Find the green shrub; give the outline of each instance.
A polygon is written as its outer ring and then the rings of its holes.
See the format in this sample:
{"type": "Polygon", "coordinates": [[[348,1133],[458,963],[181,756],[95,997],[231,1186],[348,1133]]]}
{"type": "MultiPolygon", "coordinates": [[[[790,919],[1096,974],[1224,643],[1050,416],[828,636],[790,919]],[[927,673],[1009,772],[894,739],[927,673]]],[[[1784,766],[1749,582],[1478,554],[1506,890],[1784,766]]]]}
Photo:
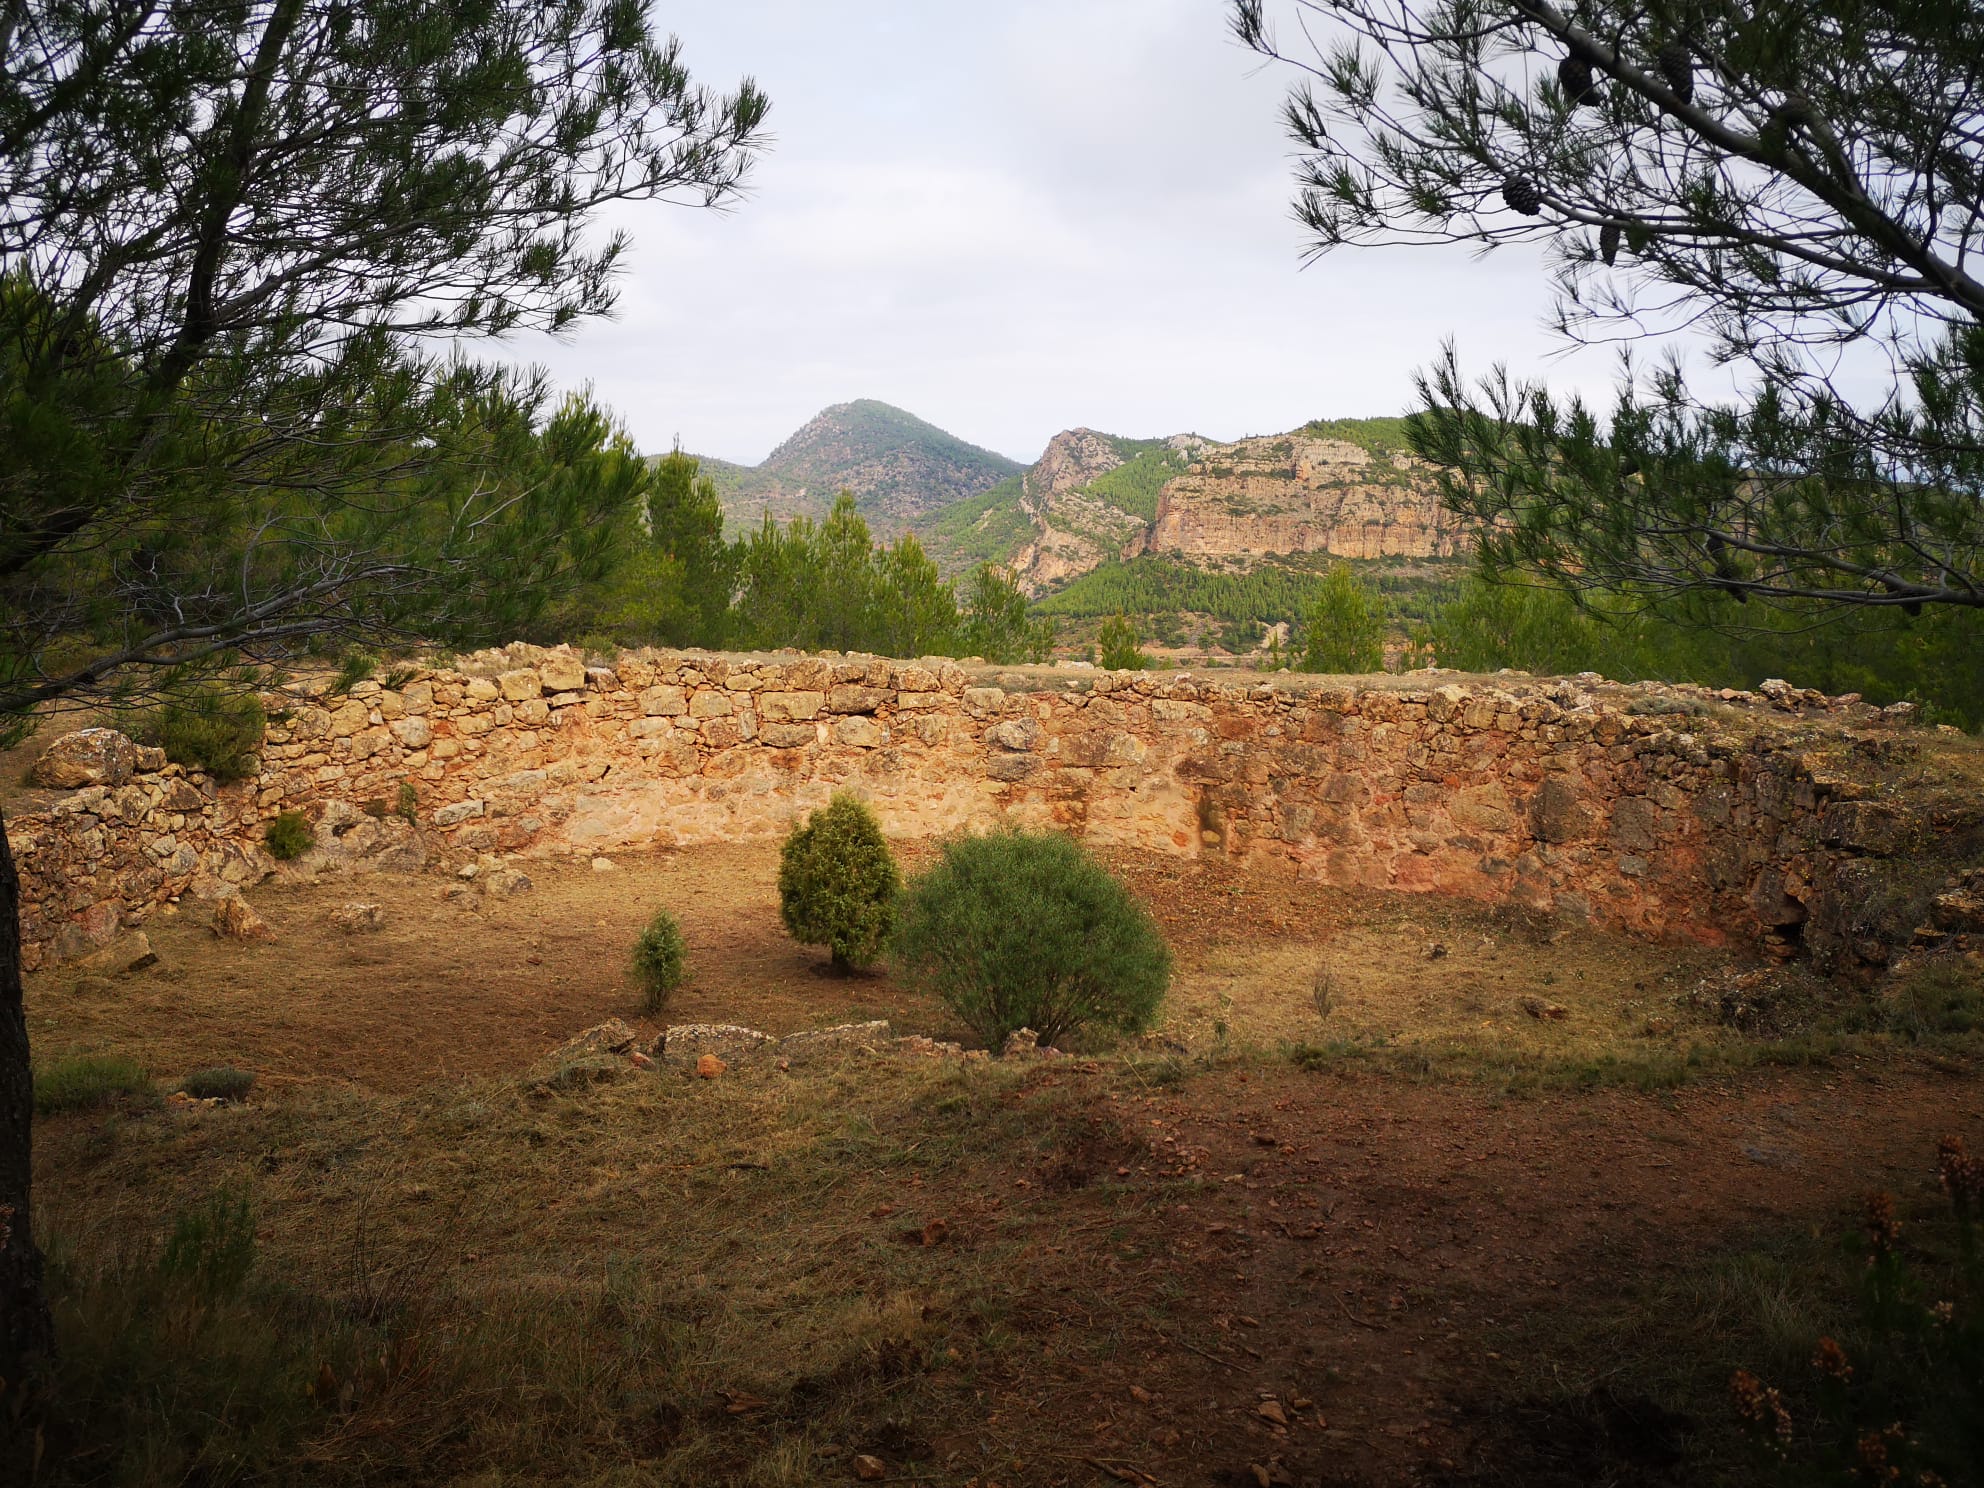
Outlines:
{"type": "Polygon", "coordinates": [[[418,792],[415,786],[410,781],[402,780],[398,785],[396,815],[410,825],[415,825],[417,821],[418,792]]]}
{"type": "Polygon", "coordinates": [[[1063,833],[1002,832],[948,841],[938,864],[909,886],[890,948],[903,973],[927,983],[987,1043],[997,1048],[1014,1029],[1028,1027],[1049,1045],[1087,1026],[1131,1034],[1149,1027],[1170,979],[1170,954],[1153,919],[1120,882],[1063,833]]]}
{"type": "Polygon", "coordinates": [[[256,1077],[253,1072],[223,1066],[205,1068],[191,1072],[179,1086],[182,1092],[197,1099],[216,1099],[232,1101],[243,1099],[255,1083],[256,1077]]]}
{"type": "Polygon", "coordinates": [[[790,833],[783,846],[778,884],[782,919],[789,932],[801,942],[828,946],[836,968],[872,963],[891,927],[901,883],[895,861],[873,813],[853,795],[842,792],[790,833]]]}
{"type": "Polygon", "coordinates": [[[1112,670],[1142,670],[1149,666],[1150,659],[1140,648],[1136,627],[1123,613],[1104,620],[1098,635],[1098,663],[1102,668],[1112,670]]]}
{"type": "Polygon", "coordinates": [[[632,956],[635,973],[644,993],[644,1008],[650,1014],[659,1014],[684,978],[686,967],[686,943],[676,919],[665,909],[656,912],[636,941],[632,956]]]}
{"type": "Polygon", "coordinates": [[[284,811],[270,822],[265,832],[265,842],[272,855],[280,861],[289,861],[298,858],[315,844],[315,834],[307,818],[299,811],[284,811]]]}
{"type": "Polygon", "coordinates": [[[254,1265],[256,1244],[253,1208],[246,1197],[222,1190],[200,1208],[179,1214],[160,1256],[158,1269],[161,1279],[185,1285],[197,1295],[212,1301],[237,1297],[254,1265]]]}
{"type": "Polygon", "coordinates": [[[329,691],[332,695],[344,695],[360,682],[370,679],[378,667],[378,658],[359,649],[352,649],[343,656],[337,673],[330,684],[329,691]]]}
{"type": "Polygon", "coordinates": [[[105,1105],[122,1096],[152,1094],[152,1086],[144,1067],[126,1056],[90,1056],[61,1059],[37,1071],[34,1076],[34,1095],[36,1114],[44,1115],[105,1105]]]}
{"type": "Polygon", "coordinates": [[[1316,673],[1357,674],[1380,671],[1383,667],[1383,645],[1385,623],[1382,603],[1345,563],[1333,565],[1304,616],[1305,631],[1300,670],[1316,673]]]}
{"type": "Polygon", "coordinates": [[[225,783],[255,774],[267,719],[258,697],[253,692],[216,684],[183,698],[166,702],[144,717],[135,731],[140,742],[163,748],[168,759],[185,767],[200,770],[225,783]]]}

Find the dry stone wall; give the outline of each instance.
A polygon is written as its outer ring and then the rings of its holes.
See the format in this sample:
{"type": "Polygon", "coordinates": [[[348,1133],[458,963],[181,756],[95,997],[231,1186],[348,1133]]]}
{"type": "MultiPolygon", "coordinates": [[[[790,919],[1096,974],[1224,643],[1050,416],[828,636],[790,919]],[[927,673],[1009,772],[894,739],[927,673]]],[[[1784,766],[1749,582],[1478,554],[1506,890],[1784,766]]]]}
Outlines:
{"type": "Polygon", "coordinates": [[[626,653],[609,670],[566,651],[513,647],[327,696],[306,687],[276,697],[259,778],[224,787],[171,765],[75,792],[44,813],[10,821],[25,888],[24,936],[31,966],[80,954],[172,899],[222,896],[275,870],[260,841],[276,812],[299,809],[316,823],[320,845],[304,865],[417,868],[495,853],[583,855],[776,835],[840,788],[870,800],[890,834],[924,837],[1005,822],[1066,828],[1094,842],[1226,858],[1341,884],[1498,900],[1642,935],[1794,947],[1817,907],[1841,909],[1864,862],[1906,854],[1923,823],[1848,772],[1820,764],[1782,724],[1796,708],[1828,710],[1822,727],[1879,741],[1896,733],[1873,709],[1783,690],[1777,698],[1607,688],[1593,682],[1439,677],[1226,679],[1177,673],[1112,673],[1074,666],[1005,669],[855,657],[626,653]]]}

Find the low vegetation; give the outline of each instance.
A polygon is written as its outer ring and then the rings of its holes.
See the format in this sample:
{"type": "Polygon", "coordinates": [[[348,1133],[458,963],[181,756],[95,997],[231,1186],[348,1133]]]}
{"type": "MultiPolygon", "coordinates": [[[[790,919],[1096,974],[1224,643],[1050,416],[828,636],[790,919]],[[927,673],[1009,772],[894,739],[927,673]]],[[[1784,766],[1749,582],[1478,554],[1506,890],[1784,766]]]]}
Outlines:
{"type": "Polygon", "coordinates": [[[681,985],[686,974],[687,945],[679,924],[669,910],[656,910],[636,941],[632,955],[634,973],[642,991],[644,1011],[652,1015],[663,1012],[675,990],[681,985]]]}
{"type": "Polygon", "coordinates": [[[264,834],[265,843],[271,855],[280,861],[293,861],[314,847],[316,840],[315,832],[307,817],[300,811],[288,810],[279,813],[268,825],[264,834]]]}
{"type": "Polygon", "coordinates": [[[1030,1027],[1050,1046],[1089,1030],[1131,1035],[1151,1026],[1170,980],[1171,960],[1162,935],[1149,913],[1121,883],[1065,833],[1001,831],[953,839],[943,846],[940,861],[907,889],[891,949],[906,977],[930,986],[985,1043],[997,1049],[1014,1030],[1030,1027]]]}
{"type": "Polygon", "coordinates": [[[802,943],[827,946],[834,968],[843,971],[873,963],[892,927],[902,879],[874,813],[853,794],[838,791],[827,805],[792,830],[783,844],[777,887],[783,924],[802,943]]]}
{"type": "Polygon", "coordinates": [[[121,1098],[153,1095],[153,1087],[144,1066],[125,1055],[86,1055],[57,1060],[34,1071],[35,1112],[43,1116],[101,1106],[121,1098]]]}
{"type": "Polygon", "coordinates": [[[253,688],[213,684],[164,702],[141,716],[129,730],[140,743],[162,748],[170,761],[206,773],[224,784],[255,774],[268,719],[253,688]]]}
{"type": "Polygon", "coordinates": [[[203,1100],[238,1101],[244,1099],[257,1082],[254,1072],[226,1066],[215,1066],[196,1070],[187,1075],[179,1088],[185,1094],[193,1098],[203,1100]]]}
{"type": "Polygon", "coordinates": [[[1098,665],[1109,670],[1142,670],[1149,666],[1150,658],[1141,648],[1137,629],[1127,616],[1120,613],[1105,620],[1098,634],[1095,658],[1098,665]]]}

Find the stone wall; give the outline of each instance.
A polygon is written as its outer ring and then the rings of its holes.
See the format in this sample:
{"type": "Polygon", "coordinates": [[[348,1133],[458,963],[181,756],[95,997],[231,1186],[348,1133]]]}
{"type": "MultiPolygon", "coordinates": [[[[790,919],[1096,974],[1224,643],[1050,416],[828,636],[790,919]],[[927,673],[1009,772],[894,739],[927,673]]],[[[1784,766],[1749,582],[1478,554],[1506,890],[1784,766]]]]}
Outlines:
{"type": "Polygon", "coordinates": [[[572,652],[513,647],[324,696],[321,682],[268,698],[273,713],[259,778],[224,787],[171,766],[75,792],[46,812],[9,821],[25,884],[24,934],[31,966],[78,953],[180,895],[215,897],[272,872],[261,832],[278,810],[301,810],[318,824],[318,860],[412,868],[492,853],[579,854],[773,836],[842,787],[869,799],[892,835],[929,836],[1002,821],[1063,827],[1096,842],[1227,858],[1335,883],[1504,901],[1641,935],[1795,947],[1817,906],[1851,917],[1851,876],[1868,860],[1907,856],[1927,821],[1867,782],[1901,734],[1873,708],[1782,688],[1772,697],[1507,677],[1463,680],[1425,674],[1354,679],[1103,672],[1073,665],[1009,669],[794,655],[624,654],[613,669],[588,667],[572,652]],[[396,817],[411,787],[412,824],[396,817]]]}

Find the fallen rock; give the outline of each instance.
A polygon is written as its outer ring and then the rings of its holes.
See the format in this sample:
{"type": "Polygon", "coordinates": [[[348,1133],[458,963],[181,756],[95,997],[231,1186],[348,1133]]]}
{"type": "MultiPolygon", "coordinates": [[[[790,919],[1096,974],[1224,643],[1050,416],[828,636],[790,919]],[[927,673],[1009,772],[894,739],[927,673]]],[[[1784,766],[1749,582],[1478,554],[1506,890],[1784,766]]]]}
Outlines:
{"type": "Polygon", "coordinates": [[[35,784],[64,789],[92,786],[119,786],[128,782],[140,763],[140,748],[126,736],[111,728],[91,727],[57,738],[37,761],[30,776],[35,784]]]}
{"type": "Polygon", "coordinates": [[[217,901],[211,921],[211,930],[218,937],[247,941],[260,941],[272,939],[275,934],[265,921],[239,893],[224,896],[217,901]]]}
{"type": "Polygon", "coordinates": [[[123,975],[155,965],[159,959],[143,931],[131,931],[117,937],[107,946],[82,958],[74,964],[78,973],[109,977],[123,975]]]}
{"type": "Polygon", "coordinates": [[[458,883],[446,887],[441,896],[443,902],[473,906],[476,901],[476,895],[468,884],[458,883]]]}
{"type": "Polygon", "coordinates": [[[498,897],[512,897],[529,891],[535,886],[528,875],[516,869],[504,868],[492,871],[483,877],[485,892],[498,897]]]}
{"type": "Polygon", "coordinates": [[[1524,1012],[1533,1018],[1541,1020],[1561,1020],[1568,1017],[1568,1009],[1563,1006],[1534,995],[1528,995],[1520,999],[1520,1006],[1524,1012]]]}
{"type": "Polygon", "coordinates": [[[814,1058],[837,1056],[863,1049],[872,1049],[890,1037],[890,1024],[886,1021],[876,1021],[847,1024],[796,1033],[777,1040],[774,1052],[788,1062],[801,1063],[814,1058]]]}
{"type": "Polygon", "coordinates": [[[1024,1027],[1010,1031],[1001,1049],[1001,1058],[1008,1058],[1034,1056],[1042,1052],[1039,1043],[1039,1035],[1032,1029],[1024,1027]]]}
{"type": "Polygon", "coordinates": [[[618,866],[613,860],[605,857],[594,857],[591,861],[591,868],[597,872],[607,872],[616,870],[618,866]]]}
{"type": "Polygon", "coordinates": [[[715,1079],[726,1073],[728,1066],[725,1061],[713,1054],[706,1053],[698,1057],[695,1067],[696,1077],[704,1079],[715,1079]]]}
{"type": "Polygon", "coordinates": [[[647,1051],[662,1064],[678,1068],[694,1068],[703,1055],[713,1055],[727,1064],[769,1053],[778,1042],[773,1036],[758,1030],[736,1025],[691,1024],[669,1027],[647,1051]]]}
{"type": "Polygon", "coordinates": [[[382,931],[386,923],[383,907],[375,903],[350,902],[333,911],[330,917],[332,925],[348,934],[367,933],[382,931]]]}
{"type": "Polygon", "coordinates": [[[887,1477],[887,1466],[880,1458],[866,1454],[854,1456],[852,1465],[856,1478],[863,1481],[881,1481],[887,1477]]]}

